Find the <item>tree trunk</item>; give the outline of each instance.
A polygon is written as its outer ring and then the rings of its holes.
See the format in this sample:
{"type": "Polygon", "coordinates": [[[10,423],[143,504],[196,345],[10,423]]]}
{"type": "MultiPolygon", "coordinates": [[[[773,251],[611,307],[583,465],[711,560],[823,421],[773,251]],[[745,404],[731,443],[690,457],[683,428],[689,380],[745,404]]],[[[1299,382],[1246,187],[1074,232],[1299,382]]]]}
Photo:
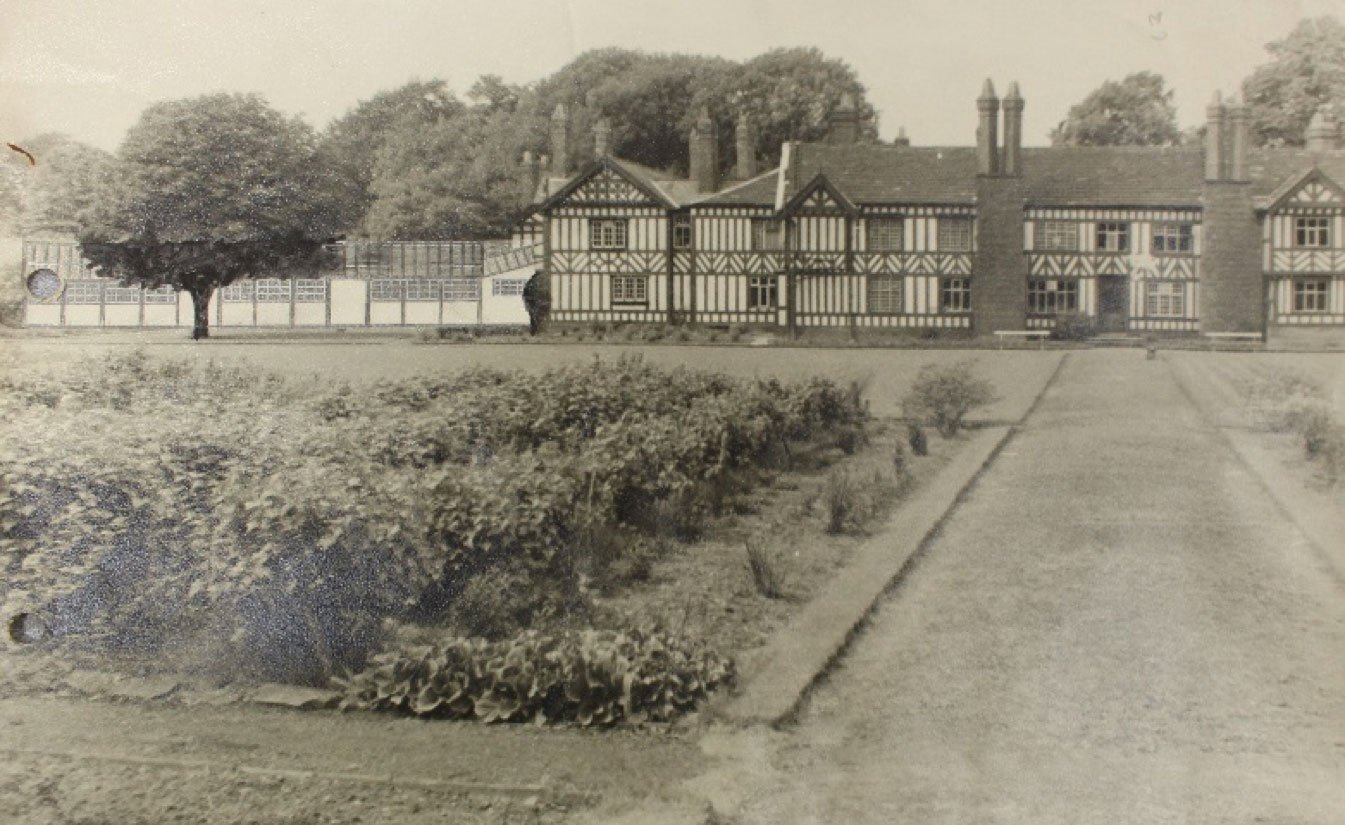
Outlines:
{"type": "Polygon", "coordinates": [[[208,287],[190,289],[193,306],[193,323],[192,340],[200,340],[208,337],[209,333],[208,309],[213,289],[208,287]]]}

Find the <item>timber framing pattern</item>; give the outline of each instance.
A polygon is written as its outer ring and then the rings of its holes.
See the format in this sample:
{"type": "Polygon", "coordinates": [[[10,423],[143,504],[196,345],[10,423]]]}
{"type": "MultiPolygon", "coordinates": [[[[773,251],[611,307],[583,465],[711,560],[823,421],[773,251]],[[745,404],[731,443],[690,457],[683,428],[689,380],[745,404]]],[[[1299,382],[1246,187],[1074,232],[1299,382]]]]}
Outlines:
{"type": "MultiPolygon", "coordinates": [[[[913,147],[904,138],[890,146],[863,142],[853,124],[853,101],[840,101],[826,140],[784,144],[779,167],[759,174],[748,142],[740,134],[731,181],[721,181],[712,119],[702,111],[690,141],[692,175],[681,177],[612,156],[600,140],[595,158],[577,170],[531,161],[539,195],[511,241],[519,246],[541,243],[540,263],[552,293],[552,317],[559,321],[747,323],[795,329],[819,326],[954,328],[985,334],[1004,329],[1050,329],[1066,318],[1084,318],[1097,332],[1268,332],[1284,327],[1345,327],[1345,147],[1341,127],[1323,111],[1312,120],[1305,148],[1250,148],[1246,107],[1215,98],[1202,147],[1022,148],[1022,99],[1015,83],[1001,100],[988,80],[976,104],[980,120],[975,147],[913,147]],[[1002,109],[1004,146],[998,145],[1002,109]]],[[[552,122],[553,158],[573,156],[565,112],[559,108],[552,122]]]]}

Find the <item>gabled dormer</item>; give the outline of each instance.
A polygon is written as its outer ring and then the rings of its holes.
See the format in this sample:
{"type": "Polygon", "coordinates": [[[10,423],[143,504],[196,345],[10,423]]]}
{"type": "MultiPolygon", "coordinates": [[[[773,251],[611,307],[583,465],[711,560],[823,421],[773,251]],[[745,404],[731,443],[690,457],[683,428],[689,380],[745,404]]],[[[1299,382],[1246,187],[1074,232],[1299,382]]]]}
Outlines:
{"type": "Polygon", "coordinates": [[[1345,188],[1329,177],[1319,168],[1315,166],[1290,177],[1266,197],[1259,206],[1265,211],[1278,212],[1293,210],[1336,209],[1345,206],[1345,188]]]}
{"type": "Polygon", "coordinates": [[[612,156],[604,156],[591,163],[577,174],[572,180],[538,207],[539,212],[565,206],[570,207],[653,208],[674,209],[677,205],[655,184],[612,156]]]}
{"type": "Polygon", "coordinates": [[[784,206],[781,212],[782,217],[792,217],[801,215],[820,216],[858,216],[859,208],[837,188],[823,173],[819,173],[796,193],[784,206]]]}

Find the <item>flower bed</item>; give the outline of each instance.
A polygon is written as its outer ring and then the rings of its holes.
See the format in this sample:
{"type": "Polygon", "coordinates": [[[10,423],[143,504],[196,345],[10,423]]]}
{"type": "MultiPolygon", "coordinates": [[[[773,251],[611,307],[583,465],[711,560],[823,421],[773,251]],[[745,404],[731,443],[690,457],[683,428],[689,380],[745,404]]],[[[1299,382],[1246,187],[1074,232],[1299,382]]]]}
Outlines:
{"type": "MultiPolygon", "coordinates": [[[[149,653],[171,662],[302,682],[321,682],[344,669],[361,667],[383,642],[385,618],[463,625],[463,605],[499,613],[471,628],[508,644],[521,627],[584,611],[583,578],[671,525],[689,533],[723,504],[724,490],[750,482],[752,469],[778,461],[798,444],[851,431],[865,419],[859,392],[818,379],[794,383],[735,379],[683,369],[657,369],[631,359],[524,374],[480,369],[377,386],[369,392],[324,389],[259,376],[255,370],[152,361],[136,354],[86,362],[63,378],[10,381],[0,402],[9,425],[0,434],[0,561],[4,566],[0,608],[6,618],[27,611],[41,616],[55,643],[95,650],[149,653]]],[[[664,637],[668,650],[689,643],[664,637]]]]}

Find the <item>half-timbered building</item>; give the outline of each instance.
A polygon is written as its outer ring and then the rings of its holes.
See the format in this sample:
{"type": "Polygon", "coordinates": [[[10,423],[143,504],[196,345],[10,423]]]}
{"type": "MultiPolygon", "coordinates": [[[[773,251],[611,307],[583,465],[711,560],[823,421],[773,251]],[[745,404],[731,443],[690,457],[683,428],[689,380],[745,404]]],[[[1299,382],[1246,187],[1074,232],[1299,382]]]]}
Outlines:
{"type": "MultiPolygon", "coordinates": [[[[739,121],[736,164],[728,181],[720,181],[714,122],[703,112],[690,138],[691,173],[683,177],[643,167],[607,153],[605,132],[595,138],[595,156],[570,176],[555,165],[514,244],[531,248],[551,287],[552,316],[556,321],[751,323],[797,329],[828,326],[952,329],[977,333],[1051,328],[1070,318],[1102,333],[1282,333],[1309,328],[1345,331],[1345,156],[1340,125],[1318,114],[1301,149],[1251,148],[1245,106],[1217,101],[1209,107],[1206,142],[1200,147],[1022,147],[1023,100],[1014,83],[1000,100],[988,80],[977,104],[979,120],[974,147],[922,147],[865,143],[851,105],[841,103],[826,140],[784,144],[777,169],[757,173],[750,124],[739,121]]],[[[556,157],[568,157],[564,113],[559,109],[552,126],[556,157]]]]}

